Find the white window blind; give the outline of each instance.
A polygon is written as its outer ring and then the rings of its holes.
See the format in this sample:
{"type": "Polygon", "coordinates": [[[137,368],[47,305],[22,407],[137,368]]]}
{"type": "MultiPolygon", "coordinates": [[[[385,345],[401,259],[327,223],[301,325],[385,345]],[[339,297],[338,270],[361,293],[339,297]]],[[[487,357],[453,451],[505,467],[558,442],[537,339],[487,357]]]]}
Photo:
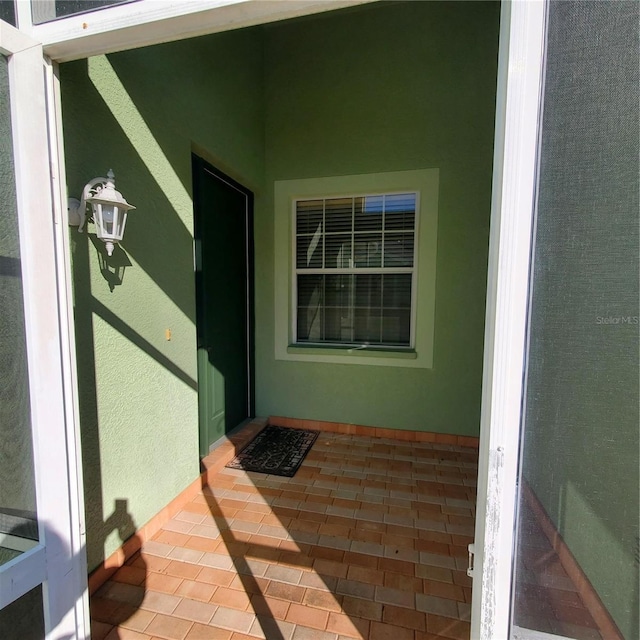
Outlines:
{"type": "Polygon", "coordinates": [[[416,250],[416,233],[418,192],[326,198],[295,200],[295,276],[296,342],[307,344],[357,345],[409,348],[413,346],[413,329],[416,250]]]}

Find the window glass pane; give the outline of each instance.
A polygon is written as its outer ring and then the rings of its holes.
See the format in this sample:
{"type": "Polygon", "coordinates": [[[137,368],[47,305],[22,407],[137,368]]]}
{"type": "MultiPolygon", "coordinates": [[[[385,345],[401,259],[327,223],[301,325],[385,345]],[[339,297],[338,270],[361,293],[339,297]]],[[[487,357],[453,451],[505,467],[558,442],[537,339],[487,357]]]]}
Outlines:
{"type": "Polygon", "coordinates": [[[296,234],[312,234],[322,233],[323,207],[323,200],[312,200],[310,201],[298,201],[296,205],[296,234]]]}
{"type": "Polygon", "coordinates": [[[0,479],[0,563],[6,562],[33,545],[37,538],[35,486],[29,400],[29,394],[22,285],[10,115],[7,59],[0,55],[0,180],[2,184],[0,216],[0,479]]]}
{"type": "Polygon", "coordinates": [[[325,235],[325,268],[349,268],[351,265],[352,234],[325,235]]]}
{"type": "Polygon", "coordinates": [[[413,266],[414,243],[414,233],[385,233],[384,242],[384,267],[409,267],[413,266]]]}
{"type": "Polygon", "coordinates": [[[412,278],[411,274],[384,274],[383,279],[383,312],[381,341],[386,344],[410,345],[410,331],[412,278]]]}
{"type": "Polygon", "coordinates": [[[358,343],[379,343],[382,335],[382,282],[383,276],[379,274],[363,274],[355,276],[355,314],[354,341],[358,343]]]}
{"type": "Polygon", "coordinates": [[[383,300],[385,308],[390,308],[411,309],[412,278],[411,274],[385,274],[383,277],[383,292],[384,290],[383,300]]]}
{"type": "Polygon", "coordinates": [[[368,196],[355,198],[354,215],[354,227],[355,231],[377,230],[382,230],[382,217],[384,198],[383,196],[368,196]]]}
{"type": "Polygon", "coordinates": [[[296,240],[296,265],[298,269],[313,268],[322,268],[323,264],[322,260],[323,256],[323,242],[322,233],[314,235],[308,235],[298,236],[296,240]]]}
{"type": "MultiPolygon", "coordinates": [[[[639,355],[640,348],[639,233],[640,117],[638,100],[639,72],[639,2],[565,2],[550,2],[535,244],[532,271],[532,290],[529,349],[526,378],[518,535],[516,539],[513,623],[518,627],[579,640],[637,640],[640,636],[640,564],[639,355]]],[[[518,630],[517,638],[533,637],[518,630]]]]}
{"type": "Polygon", "coordinates": [[[34,24],[39,24],[72,15],[91,12],[98,10],[102,8],[137,1],[135,0],[31,0],[32,4],[32,18],[34,24]]]}
{"type": "Polygon", "coordinates": [[[43,640],[45,636],[42,591],[41,584],[0,611],[0,639],[5,640],[43,640]]]}
{"type": "Polygon", "coordinates": [[[3,20],[11,25],[16,26],[16,21],[15,4],[14,0],[0,0],[0,20],[3,20]]]}
{"type": "Polygon", "coordinates": [[[353,225],[353,198],[337,198],[335,199],[327,199],[325,202],[325,227],[327,233],[340,232],[351,232],[353,225]]]}
{"type": "Polygon", "coordinates": [[[323,332],[322,333],[323,317],[322,309],[324,304],[324,276],[320,275],[299,275],[297,281],[297,294],[298,298],[297,319],[297,337],[298,341],[307,341],[318,342],[322,340],[323,332]]]}
{"type": "Polygon", "coordinates": [[[397,194],[385,196],[385,230],[413,230],[415,226],[416,193],[409,194],[397,194]]]}
{"type": "Polygon", "coordinates": [[[394,345],[410,345],[410,309],[389,309],[385,308],[383,311],[383,328],[381,341],[385,344],[394,345]]]}
{"type": "Polygon", "coordinates": [[[352,342],[352,331],[353,317],[351,312],[353,292],[353,275],[325,275],[325,282],[324,336],[322,340],[332,342],[352,342]]]}
{"type": "Polygon", "coordinates": [[[354,266],[360,268],[380,267],[382,264],[382,233],[375,234],[357,234],[354,238],[354,266]]]}

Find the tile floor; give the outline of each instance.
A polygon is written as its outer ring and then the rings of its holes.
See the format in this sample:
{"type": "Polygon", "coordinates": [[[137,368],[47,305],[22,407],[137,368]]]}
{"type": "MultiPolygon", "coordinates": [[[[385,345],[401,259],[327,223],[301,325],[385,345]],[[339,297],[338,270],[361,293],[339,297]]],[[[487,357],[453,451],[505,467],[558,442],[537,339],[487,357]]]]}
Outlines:
{"type": "Polygon", "coordinates": [[[271,640],[336,640],[359,639],[427,640],[437,638],[465,640],[469,637],[471,583],[466,574],[468,544],[473,539],[477,451],[461,447],[326,433],[321,434],[294,479],[222,469],[208,488],[201,492],[95,594],[91,602],[93,640],[246,640],[260,638],[271,640]]]}

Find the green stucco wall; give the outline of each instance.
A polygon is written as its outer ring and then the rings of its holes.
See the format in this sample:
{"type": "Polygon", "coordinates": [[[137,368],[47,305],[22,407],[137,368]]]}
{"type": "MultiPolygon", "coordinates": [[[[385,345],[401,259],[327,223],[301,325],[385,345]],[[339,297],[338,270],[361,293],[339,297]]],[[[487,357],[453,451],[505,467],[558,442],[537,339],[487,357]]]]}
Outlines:
{"type": "Polygon", "coordinates": [[[256,293],[256,414],[274,414],[368,425],[474,435],[478,433],[499,11],[498,3],[423,2],[374,5],[266,27],[211,36],[62,65],[63,118],[69,195],[79,197],[84,182],[113,168],[117,187],[138,210],[131,212],[124,240],[111,262],[120,266],[118,277],[100,272],[101,242],[71,230],[72,242],[89,566],[93,567],[173,498],[198,474],[198,436],[191,154],[193,149],[255,193],[256,293]],[[426,369],[275,361],[274,355],[274,254],[284,248],[274,246],[273,181],[415,169],[439,169],[439,193],[434,368],[426,369]]]}
{"type": "Polygon", "coordinates": [[[90,226],[88,237],[71,230],[72,241],[83,460],[88,536],[89,568],[94,567],[132,533],[134,526],[141,526],[187,486],[199,474],[191,159],[192,148],[209,150],[211,160],[249,186],[260,185],[263,173],[262,46],[259,32],[243,31],[70,63],[61,66],[65,147],[69,195],[79,197],[84,183],[112,168],[116,175],[116,186],[137,209],[130,214],[122,249],[116,248],[112,262],[125,266],[123,282],[111,287],[100,270],[99,255],[105,252],[90,226]],[[126,509],[116,509],[116,500],[127,500],[126,509]],[[166,340],[166,329],[171,330],[171,341],[166,340]]]}
{"type": "Polygon", "coordinates": [[[639,226],[639,112],[637,94],[639,80],[637,27],[640,10],[637,3],[554,2],[550,15],[532,309],[523,474],[627,640],[639,638],[640,444],[639,438],[640,372],[639,226]]]}
{"type": "Polygon", "coordinates": [[[258,287],[257,292],[257,404],[259,413],[395,428],[478,435],[495,96],[499,16],[499,3],[415,2],[394,4],[271,26],[265,30],[266,144],[266,174],[267,202],[272,203],[273,181],[435,168],[440,170],[436,283],[434,366],[430,369],[281,361],[274,358],[274,253],[288,251],[290,246],[273,246],[273,216],[256,217],[258,287]]]}

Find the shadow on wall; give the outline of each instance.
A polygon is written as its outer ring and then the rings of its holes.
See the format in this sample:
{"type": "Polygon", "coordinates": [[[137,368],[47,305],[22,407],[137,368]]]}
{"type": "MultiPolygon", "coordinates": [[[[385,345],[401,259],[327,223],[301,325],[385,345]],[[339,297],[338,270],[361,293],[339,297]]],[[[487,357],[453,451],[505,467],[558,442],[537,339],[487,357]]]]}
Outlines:
{"type": "Polygon", "coordinates": [[[69,185],[69,194],[79,193],[85,181],[113,166],[119,186],[131,202],[143,202],[145,206],[128,217],[124,246],[116,245],[113,256],[108,257],[103,244],[93,233],[81,234],[72,228],[73,275],[80,415],[87,523],[89,569],[97,566],[104,558],[104,550],[93,545],[103,524],[103,466],[101,461],[98,398],[96,389],[95,314],[193,390],[198,387],[193,377],[122,319],[119,310],[131,306],[132,293],[125,286],[117,300],[104,295],[105,289],[115,294],[132,269],[142,269],[168,299],[167,304],[178,308],[188,323],[195,323],[195,304],[192,235],[178,216],[172,204],[140,156],[132,140],[127,136],[90,79],[87,60],[61,67],[65,134],[67,149],[81,149],[83,153],[67,154],[68,176],[75,176],[78,183],[69,185]],[[90,275],[98,266],[104,282],[104,288],[90,275]],[[167,264],[166,255],[171,255],[171,265],[167,264]],[[91,145],[84,139],[91,135],[91,145]],[[96,120],[104,124],[95,128],[96,120]],[[73,98],[82,94],[82,101],[73,98]]]}
{"type": "MultiPolygon", "coordinates": [[[[138,265],[191,322],[195,323],[195,299],[193,276],[193,246],[192,235],[176,212],[176,203],[171,201],[164,184],[153,174],[154,168],[147,166],[136,145],[136,140],[128,136],[89,77],[88,60],[66,64],[61,69],[65,143],[68,149],[88,149],[87,153],[67,154],[67,175],[78,182],[69,184],[69,194],[80,193],[85,182],[97,175],[103,175],[106,169],[112,168],[116,174],[117,186],[130,202],[145,204],[128,217],[124,245],[138,265]],[[166,258],[170,254],[172,263],[168,267],[166,258]],[[71,98],[79,95],[83,96],[81,101],[71,98]],[[101,122],[104,126],[96,127],[94,122],[101,122]],[[91,135],[91,144],[84,138],[91,135]]],[[[104,268],[122,272],[131,261],[127,254],[126,260],[121,256],[104,268]],[[118,264],[121,258],[125,264],[118,264]]],[[[191,197],[183,188],[180,200],[180,208],[188,207],[191,216],[191,197]]],[[[128,106],[141,120],[140,126],[149,131],[129,99],[128,106]]],[[[173,166],[163,156],[166,166],[162,168],[170,174],[174,172],[173,166]]],[[[88,280],[85,289],[76,290],[76,299],[91,288],[88,280]]],[[[116,276],[102,274],[114,287],[121,283],[111,282],[116,276]]],[[[77,266],[74,254],[74,270],[88,266],[85,262],[77,266]]],[[[190,155],[185,153],[187,165],[190,161],[190,155]]]]}
{"type": "Polygon", "coordinates": [[[96,249],[96,254],[100,267],[100,272],[107,283],[111,292],[115,291],[115,287],[123,284],[125,273],[127,268],[133,266],[127,254],[118,243],[115,245],[111,256],[108,255],[106,248],[105,243],[98,239],[95,234],[87,234],[89,239],[96,249]]]}
{"type": "MultiPolygon", "coordinates": [[[[79,234],[73,229],[72,236],[74,271],[75,307],[74,311],[76,340],[83,471],[85,492],[85,507],[88,537],[88,565],[90,570],[104,560],[104,541],[109,532],[105,532],[105,522],[112,522],[112,516],[105,520],[103,509],[103,485],[96,375],[94,328],[94,314],[103,320],[119,333],[193,390],[197,390],[197,381],[130,326],[92,294],[90,275],[90,260],[98,260],[107,285],[112,292],[124,277],[124,271],[131,262],[126,252],[116,244],[112,258],[108,258],[103,243],[92,234],[79,234]],[[91,243],[95,248],[96,254],[92,256],[91,243]],[[105,276],[103,269],[108,270],[111,275],[105,276]]],[[[122,541],[136,529],[131,527],[122,541]]],[[[116,513],[121,514],[123,509],[117,508],[116,513]]]]}

